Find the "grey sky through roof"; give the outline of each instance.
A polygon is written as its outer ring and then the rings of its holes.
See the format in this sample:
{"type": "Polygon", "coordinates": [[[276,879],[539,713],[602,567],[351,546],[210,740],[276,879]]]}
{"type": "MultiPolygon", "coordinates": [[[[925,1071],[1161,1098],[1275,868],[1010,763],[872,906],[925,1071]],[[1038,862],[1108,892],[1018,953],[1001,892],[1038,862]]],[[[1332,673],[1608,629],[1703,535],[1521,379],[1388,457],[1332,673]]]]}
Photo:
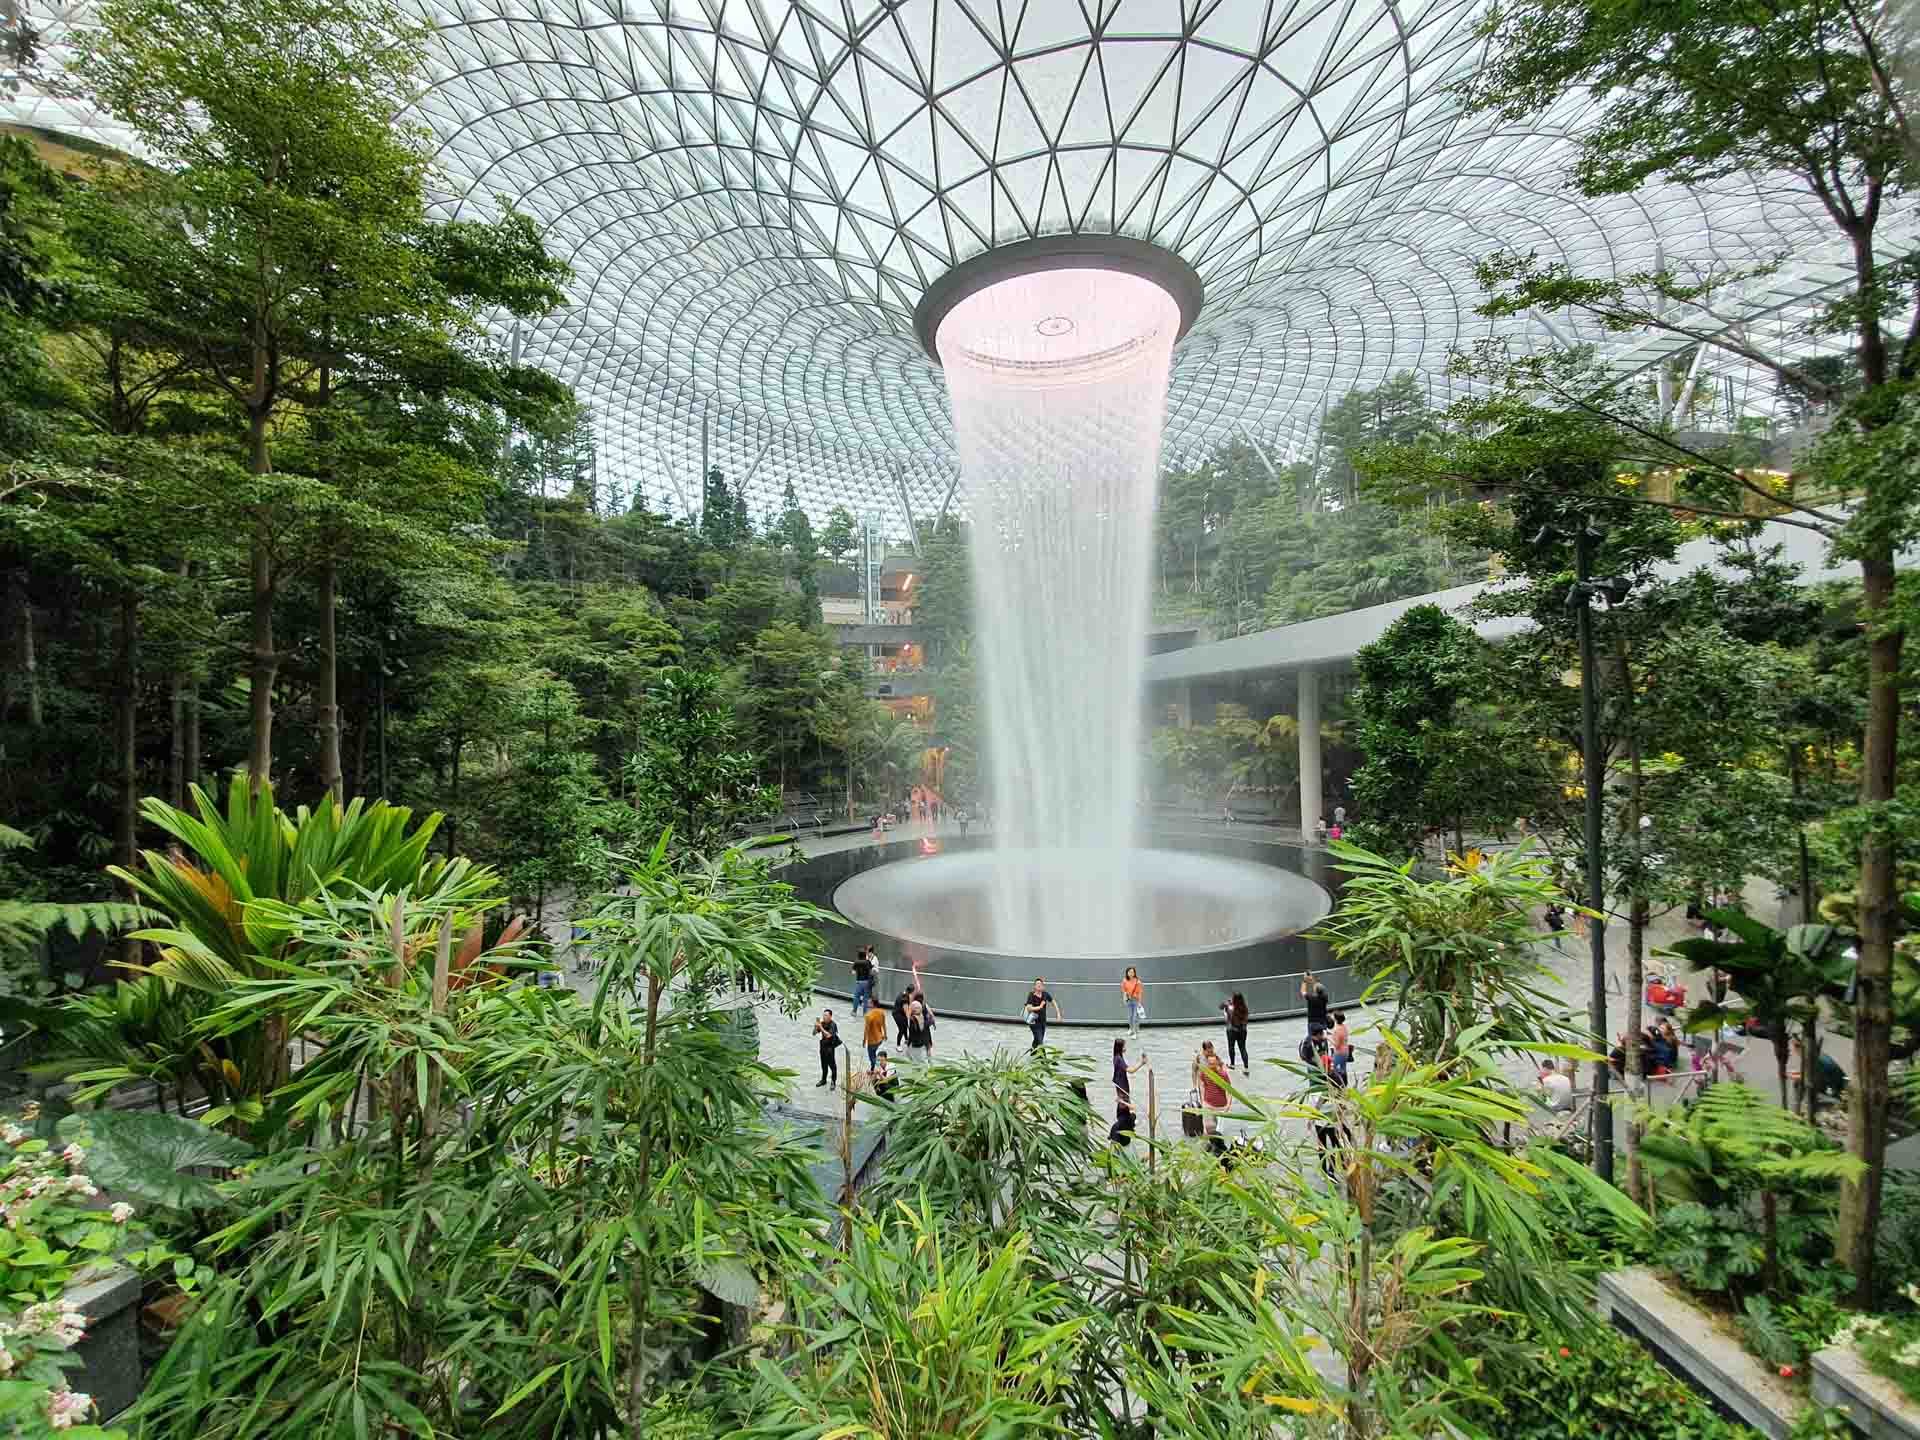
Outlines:
{"type": "MultiPolygon", "coordinates": [[[[520,336],[521,354],[574,384],[596,413],[603,477],[674,512],[697,499],[701,447],[767,512],[788,479],[816,514],[839,502],[902,529],[905,513],[937,513],[958,473],[943,379],[915,340],[912,313],[926,287],[953,265],[998,244],[1059,232],[1122,233],[1175,251],[1206,283],[1205,307],[1174,358],[1165,453],[1178,462],[1235,433],[1256,437],[1275,459],[1299,451],[1325,403],[1407,368],[1427,373],[1442,400],[1448,349],[1488,333],[1471,267],[1508,246],[1600,271],[1711,263],[1738,268],[1789,253],[1788,299],[1831,283],[1810,199],[1754,181],[1594,203],[1567,187],[1565,140],[1584,110],[1578,96],[1524,128],[1462,117],[1445,87],[1475,64],[1474,0],[850,0],[844,5],[733,0],[413,0],[437,28],[416,117],[431,130],[447,208],[471,214],[504,200],[534,215],[576,274],[570,307],[520,336]]],[[[116,140],[112,120],[25,92],[0,114],[116,140]]],[[[55,39],[85,8],[28,3],[28,14],[55,39]]],[[[1777,324],[1790,312],[1758,297],[1749,308],[1777,324]]],[[[1501,323],[1523,337],[1545,331],[1526,319],[1501,323]]]]}

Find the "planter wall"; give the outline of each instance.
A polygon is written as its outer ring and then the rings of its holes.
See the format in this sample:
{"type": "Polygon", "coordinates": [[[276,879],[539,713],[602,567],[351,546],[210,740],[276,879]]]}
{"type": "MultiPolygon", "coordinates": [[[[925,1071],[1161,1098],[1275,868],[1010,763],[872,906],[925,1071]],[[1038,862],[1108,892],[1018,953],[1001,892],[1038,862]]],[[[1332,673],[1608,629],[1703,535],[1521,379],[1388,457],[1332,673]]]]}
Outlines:
{"type": "Polygon", "coordinates": [[[1715,1400],[1731,1414],[1776,1440],[1785,1440],[1804,1402],[1801,1396],[1716,1324],[1712,1315],[1670,1287],[1652,1268],[1640,1267],[1605,1274],[1596,1285],[1596,1306],[1602,1318],[1648,1347],[1663,1364],[1715,1400]]]}
{"type": "Polygon", "coordinates": [[[86,1334],[75,1351],[83,1365],[69,1374],[70,1388],[91,1395],[98,1405],[100,1419],[110,1419],[130,1407],[141,1391],[142,1379],[137,1312],[142,1290],[141,1277],[132,1269],[116,1268],[97,1280],[70,1287],[65,1298],[77,1305],[86,1318],[86,1334]]]}
{"type": "Polygon", "coordinates": [[[1852,1346],[1833,1346],[1816,1353],[1811,1363],[1811,1391],[1816,1402],[1844,1409],[1855,1428],[1872,1440],[1920,1440],[1920,1411],[1894,1383],[1872,1372],[1852,1346]]]}

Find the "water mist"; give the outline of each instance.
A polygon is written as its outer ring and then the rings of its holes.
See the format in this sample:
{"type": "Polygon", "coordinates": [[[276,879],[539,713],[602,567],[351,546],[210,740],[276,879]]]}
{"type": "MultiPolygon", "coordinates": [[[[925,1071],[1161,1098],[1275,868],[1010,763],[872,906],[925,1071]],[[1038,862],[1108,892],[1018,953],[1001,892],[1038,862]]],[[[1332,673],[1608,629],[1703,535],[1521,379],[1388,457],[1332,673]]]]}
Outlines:
{"type": "Polygon", "coordinates": [[[1143,277],[1113,269],[1067,268],[1010,276],[966,296],[941,319],[934,341],[947,377],[969,511],[996,843],[1003,856],[991,887],[996,945],[1029,953],[1123,954],[1134,946],[1141,922],[1137,876],[1141,786],[1141,719],[1153,523],[1171,350],[1180,328],[1180,308],[1166,290],[1143,277]],[[1053,851],[1045,865],[1033,863],[1035,850],[1053,851]]]}

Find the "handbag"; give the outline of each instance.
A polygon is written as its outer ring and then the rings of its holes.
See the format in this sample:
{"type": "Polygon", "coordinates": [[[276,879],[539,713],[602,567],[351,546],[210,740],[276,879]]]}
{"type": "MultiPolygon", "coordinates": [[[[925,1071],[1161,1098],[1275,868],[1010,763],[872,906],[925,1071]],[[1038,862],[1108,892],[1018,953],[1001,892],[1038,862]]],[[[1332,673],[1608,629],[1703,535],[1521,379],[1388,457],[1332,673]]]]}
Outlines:
{"type": "Polygon", "coordinates": [[[1191,1089],[1182,1107],[1181,1120],[1183,1135],[1190,1138],[1197,1138],[1204,1134],[1204,1118],[1197,1089],[1191,1089]]]}

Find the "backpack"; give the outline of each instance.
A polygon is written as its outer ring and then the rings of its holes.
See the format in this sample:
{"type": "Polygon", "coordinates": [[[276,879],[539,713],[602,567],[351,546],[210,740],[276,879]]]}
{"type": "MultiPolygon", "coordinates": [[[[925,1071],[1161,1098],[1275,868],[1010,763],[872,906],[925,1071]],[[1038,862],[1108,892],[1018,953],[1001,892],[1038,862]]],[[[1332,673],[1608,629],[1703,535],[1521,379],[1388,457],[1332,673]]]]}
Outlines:
{"type": "Polygon", "coordinates": [[[1316,1061],[1316,1049],[1312,1036],[1302,1040],[1298,1049],[1299,1058],[1304,1063],[1313,1065],[1316,1061]]]}

